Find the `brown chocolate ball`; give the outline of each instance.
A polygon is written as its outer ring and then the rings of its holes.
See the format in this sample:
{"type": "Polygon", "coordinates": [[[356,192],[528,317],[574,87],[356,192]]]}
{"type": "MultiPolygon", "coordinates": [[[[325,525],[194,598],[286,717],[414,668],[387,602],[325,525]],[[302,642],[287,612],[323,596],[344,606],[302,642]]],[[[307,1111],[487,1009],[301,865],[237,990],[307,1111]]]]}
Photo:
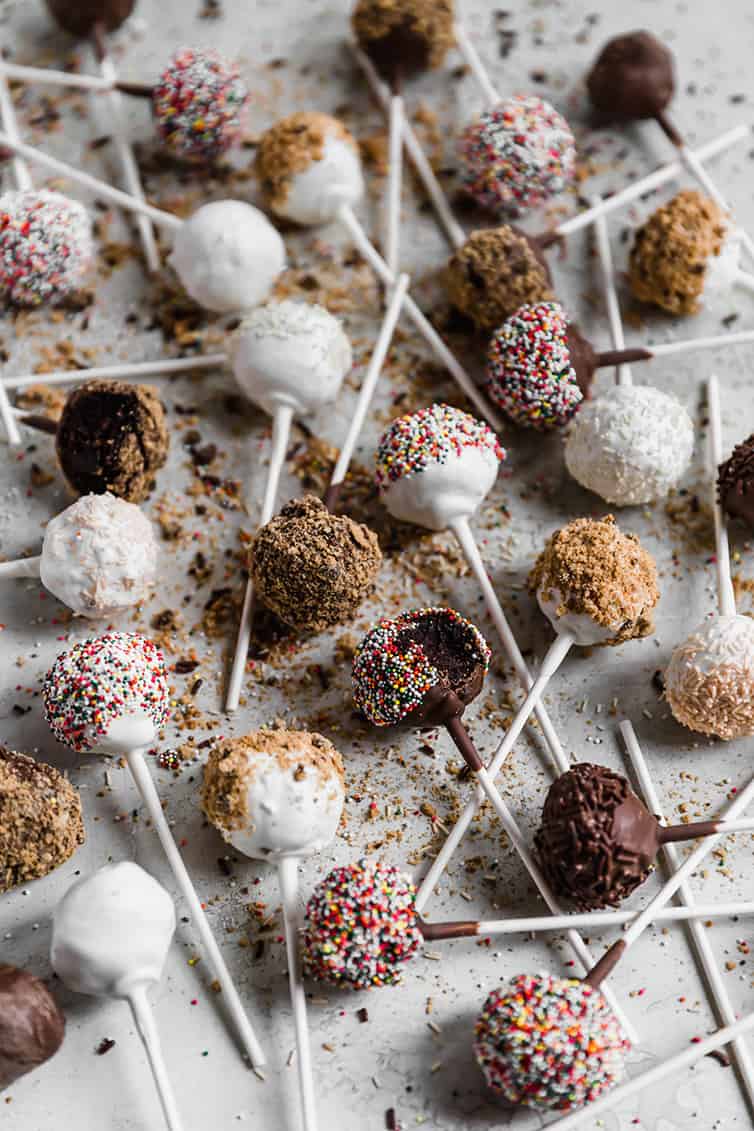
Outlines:
{"type": "Polygon", "coordinates": [[[45,0],[51,15],[62,28],[77,37],[89,37],[96,24],[101,23],[105,31],[112,32],[121,26],[133,12],[137,0],[45,0]]]}
{"type": "Polygon", "coordinates": [[[6,1088],[19,1078],[47,1061],[56,1053],[63,1041],[65,1030],[65,1018],[49,991],[41,980],[22,970],[3,963],[0,967],[0,1090],[6,1088]]]}
{"type": "Polygon", "coordinates": [[[115,381],[92,380],[78,387],[67,398],[56,434],[56,449],[61,469],[72,488],[80,494],[109,492],[133,503],[144,501],[154,487],[156,471],[166,463],[169,441],[164,410],[154,387],[115,381]]]}
{"type": "Polygon", "coordinates": [[[412,74],[441,65],[448,51],[455,44],[453,0],[357,0],[352,15],[352,26],[359,45],[370,58],[379,72],[392,83],[400,76],[412,74]]]}
{"type": "Polygon", "coordinates": [[[717,487],[719,501],[724,510],[732,517],[740,520],[747,526],[750,532],[754,533],[754,434],[734,448],[729,458],[721,464],[718,470],[717,487]]]}
{"type": "Polygon", "coordinates": [[[495,228],[473,231],[449,260],[445,274],[446,286],[451,303],[482,331],[494,331],[523,304],[534,304],[555,299],[549,268],[541,246],[513,226],[504,225],[495,228]]]}
{"type": "Polygon", "coordinates": [[[587,78],[587,89],[592,103],[597,110],[614,119],[625,121],[651,119],[663,112],[673,97],[675,90],[674,62],[672,54],[657,38],[647,31],[639,31],[615,37],[604,46],[587,78]]]}

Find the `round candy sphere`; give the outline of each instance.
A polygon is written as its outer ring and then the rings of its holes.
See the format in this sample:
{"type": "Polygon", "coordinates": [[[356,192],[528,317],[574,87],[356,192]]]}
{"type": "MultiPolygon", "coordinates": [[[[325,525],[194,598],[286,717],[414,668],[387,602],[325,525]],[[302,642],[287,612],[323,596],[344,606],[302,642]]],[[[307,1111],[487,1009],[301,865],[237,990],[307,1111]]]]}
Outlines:
{"type": "Polygon", "coordinates": [[[0,968],[0,1092],[50,1059],[58,1050],[64,1039],[66,1020],[54,998],[41,980],[27,972],[2,962],[0,968]]]}
{"type": "Polygon", "coordinates": [[[733,450],[729,458],[721,464],[718,470],[717,488],[720,505],[729,516],[739,519],[754,533],[754,434],[737,445],[733,450]]]}
{"type": "Polygon", "coordinates": [[[651,386],[614,386],[583,405],[570,426],[565,449],[565,462],[570,473],[580,484],[610,503],[620,506],[639,505],[662,498],[676,485],[688,467],[693,452],[694,428],[686,409],[676,400],[651,386]]]}
{"type": "Polygon", "coordinates": [[[604,46],[587,78],[587,87],[590,99],[596,109],[613,118],[625,121],[631,121],[655,118],[665,110],[674,95],[675,87],[674,62],[672,54],[657,38],[647,31],[638,31],[614,37],[604,46]]]}
{"type": "Polygon", "coordinates": [[[511,1102],[542,1110],[568,1111],[592,1102],[620,1081],[625,1073],[625,1057],[630,1049],[630,1044],[602,994],[583,981],[540,974],[517,976],[488,996],[476,1025],[474,1051],[488,1086],[511,1102]]]}
{"type": "Polygon", "coordinates": [[[400,968],[422,948],[423,937],[416,924],[415,899],[416,889],[408,877],[396,868],[379,862],[362,859],[355,864],[333,869],[316,887],[306,906],[303,935],[303,960],[306,973],[317,980],[357,990],[396,984],[402,980],[400,968]]]}
{"type": "Polygon", "coordinates": [[[173,249],[169,259],[187,293],[204,308],[220,313],[236,313],[252,309],[267,298],[275,282],[285,266],[285,247],[279,234],[260,210],[242,201],[224,200],[202,205],[176,232],[173,249]]]}
{"type": "Polygon", "coordinates": [[[158,133],[168,149],[177,156],[207,163],[213,161],[235,143],[240,135],[249,98],[249,94],[236,63],[230,63],[214,50],[184,47],[175,53],[157,81],[152,94],[152,108],[158,133]]]}
{"type": "Polygon", "coordinates": [[[542,204],[565,189],[573,177],[576,159],[575,141],[568,123],[550,104],[537,96],[515,95],[484,111],[465,130],[460,139],[459,148],[461,182],[466,192],[481,206],[492,211],[517,215],[542,204]]]}
{"type": "Polygon", "coordinates": [[[549,302],[554,299],[551,276],[542,247],[535,239],[507,224],[492,228],[473,231],[448,261],[444,277],[449,299],[455,308],[472,321],[481,332],[492,332],[523,305],[549,302]]]}
{"type": "Polygon", "coordinates": [[[107,32],[115,31],[129,18],[135,8],[136,0],[45,0],[48,9],[55,20],[63,29],[80,38],[89,37],[97,23],[102,24],[107,32]]]}
{"type": "Polygon", "coordinates": [[[22,192],[10,192],[0,197],[0,297],[9,303],[27,307],[60,301],[80,286],[94,257],[94,249],[90,218],[82,205],[58,193],[45,190],[31,190],[22,192]]]}
{"type": "Polygon", "coordinates": [[[729,740],[754,735],[754,621],[749,617],[737,614],[732,616],[715,616],[701,624],[689,638],[674,650],[665,674],[665,695],[676,719],[691,730],[729,740]]]}

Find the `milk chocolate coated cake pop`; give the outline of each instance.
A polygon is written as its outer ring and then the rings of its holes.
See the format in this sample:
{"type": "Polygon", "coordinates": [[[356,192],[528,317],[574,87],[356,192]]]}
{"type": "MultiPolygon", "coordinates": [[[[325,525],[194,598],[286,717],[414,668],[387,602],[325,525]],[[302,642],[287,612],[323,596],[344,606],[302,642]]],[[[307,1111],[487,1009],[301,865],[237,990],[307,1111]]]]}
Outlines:
{"type": "MultiPolygon", "coordinates": [[[[45,876],[70,858],[85,839],[80,797],[77,790],[53,767],[25,755],[0,746],[0,891],[6,891],[14,887],[45,876]]],[[[2,1055],[2,1045],[0,1041],[0,1059],[2,1055]]]]}
{"type": "Polygon", "coordinates": [[[440,66],[449,50],[454,44],[454,14],[452,0],[357,0],[352,15],[352,26],[359,45],[371,59],[380,73],[392,81],[397,77],[440,66]]]}
{"type": "Polygon", "coordinates": [[[754,434],[736,446],[728,459],[718,469],[717,487],[719,500],[723,509],[728,515],[741,521],[754,533],[754,434]]]}
{"type": "Polygon", "coordinates": [[[537,304],[553,300],[552,281],[541,244],[514,227],[503,225],[495,228],[473,231],[449,260],[445,273],[445,282],[450,301],[460,312],[472,320],[480,331],[492,331],[525,304],[537,304]]]}
{"type": "Polygon", "coordinates": [[[659,597],[655,561],[633,534],[622,534],[611,515],[599,520],[582,518],[569,523],[549,538],[529,577],[529,588],[557,632],[570,632],[578,645],[618,644],[648,635],[654,630],[653,611],[659,597]]]}
{"type": "Polygon", "coordinates": [[[158,133],[169,150],[178,157],[204,162],[212,162],[233,145],[240,136],[249,94],[236,63],[231,63],[214,50],[184,47],[175,53],[155,84],[152,94],[152,108],[158,133]]]}
{"type": "Polygon", "coordinates": [[[94,249],[90,218],[82,205],[58,193],[45,190],[30,190],[0,195],[0,300],[20,306],[29,307],[58,302],[81,286],[94,257],[94,249]]]}
{"type": "Polygon", "coordinates": [[[369,528],[347,517],[330,513],[320,500],[311,495],[286,504],[272,520],[258,532],[250,549],[250,570],[255,589],[261,601],[286,623],[299,630],[317,632],[352,618],[365,598],[373,589],[382,559],[377,537],[369,528]]]}
{"type": "Polygon", "coordinates": [[[124,382],[92,380],[84,383],[69,394],[64,407],[56,437],[56,449],[62,471],[72,488],[82,494],[109,492],[131,502],[140,502],[148,496],[154,485],[155,472],[166,463],[169,441],[163,406],[155,389],[149,386],[128,384],[124,382]]]}
{"type": "Polygon", "coordinates": [[[21,1077],[49,1060],[60,1049],[65,1033],[65,1018],[49,991],[41,980],[23,970],[3,963],[0,967],[0,1090],[5,1089],[21,1077]]]}
{"type": "Polygon", "coordinates": [[[751,736],[754,732],[754,621],[747,615],[715,616],[702,623],[686,641],[675,649],[665,673],[665,694],[675,718],[683,725],[696,732],[716,736],[727,740],[751,736]]]}
{"type": "Polygon", "coordinates": [[[105,31],[111,32],[117,29],[129,18],[135,7],[136,0],[44,0],[52,16],[61,27],[73,35],[83,38],[89,36],[97,24],[102,24],[105,31]]]}
{"type": "Polygon", "coordinates": [[[587,87],[590,99],[595,108],[612,119],[626,121],[653,119],[663,112],[671,101],[675,91],[674,63],[672,54],[657,38],[647,31],[638,31],[618,36],[608,41],[601,51],[587,78],[587,87]]]}

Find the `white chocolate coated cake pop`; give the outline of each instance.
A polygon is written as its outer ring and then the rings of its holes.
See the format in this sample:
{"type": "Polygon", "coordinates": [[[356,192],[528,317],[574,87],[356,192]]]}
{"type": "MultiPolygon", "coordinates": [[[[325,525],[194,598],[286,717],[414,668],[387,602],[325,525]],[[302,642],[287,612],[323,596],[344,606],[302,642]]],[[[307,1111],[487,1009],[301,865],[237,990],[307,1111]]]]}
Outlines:
{"type": "Polygon", "coordinates": [[[730,616],[715,616],[702,623],[688,639],[675,649],[665,673],[665,694],[675,718],[683,725],[696,732],[727,739],[746,737],[754,734],[754,622],[750,617],[737,614],[730,616]]]}

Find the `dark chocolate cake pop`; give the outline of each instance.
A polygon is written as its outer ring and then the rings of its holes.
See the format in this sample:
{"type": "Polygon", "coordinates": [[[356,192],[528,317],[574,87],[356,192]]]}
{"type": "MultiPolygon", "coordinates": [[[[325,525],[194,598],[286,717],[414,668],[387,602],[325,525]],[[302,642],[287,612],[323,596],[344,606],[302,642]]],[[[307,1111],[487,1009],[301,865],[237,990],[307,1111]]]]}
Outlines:
{"type": "Polygon", "coordinates": [[[101,25],[105,31],[112,32],[121,26],[129,17],[135,8],[136,0],[45,0],[48,9],[55,20],[62,28],[71,34],[81,38],[88,37],[97,24],[101,25]]]}
{"type": "Polygon", "coordinates": [[[29,973],[9,965],[0,965],[0,1090],[6,1088],[22,1076],[43,1064],[57,1052],[63,1040],[65,1029],[65,1018],[43,982],[29,973]]]}
{"type": "Polygon", "coordinates": [[[128,501],[138,503],[145,499],[153,488],[156,472],[166,462],[169,442],[163,406],[154,388],[115,381],[92,380],[78,387],[67,397],[56,435],[56,449],[61,468],[68,482],[80,494],[101,494],[107,491],[128,501]]]}
{"type": "Polygon", "coordinates": [[[357,0],[352,15],[352,26],[359,45],[370,58],[380,73],[392,82],[400,76],[415,73],[441,65],[448,51],[454,44],[454,16],[452,0],[357,0]]]}
{"type": "Polygon", "coordinates": [[[528,236],[513,226],[503,225],[495,228],[473,231],[448,262],[445,274],[446,287],[451,302],[458,310],[473,321],[479,330],[491,332],[523,305],[551,301],[554,297],[550,273],[543,250],[548,240],[528,236]]]}
{"type": "Polygon", "coordinates": [[[754,433],[750,437],[736,446],[727,460],[721,464],[718,470],[717,488],[719,501],[725,512],[732,517],[741,520],[754,534],[754,433]]]}
{"type": "Polygon", "coordinates": [[[625,121],[655,119],[666,109],[675,92],[674,60],[671,52],[655,37],[647,31],[637,31],[613,38],[604,46],[587,78],[587,87],[590,99],[596,109],[612,119],[625,121]]]}

